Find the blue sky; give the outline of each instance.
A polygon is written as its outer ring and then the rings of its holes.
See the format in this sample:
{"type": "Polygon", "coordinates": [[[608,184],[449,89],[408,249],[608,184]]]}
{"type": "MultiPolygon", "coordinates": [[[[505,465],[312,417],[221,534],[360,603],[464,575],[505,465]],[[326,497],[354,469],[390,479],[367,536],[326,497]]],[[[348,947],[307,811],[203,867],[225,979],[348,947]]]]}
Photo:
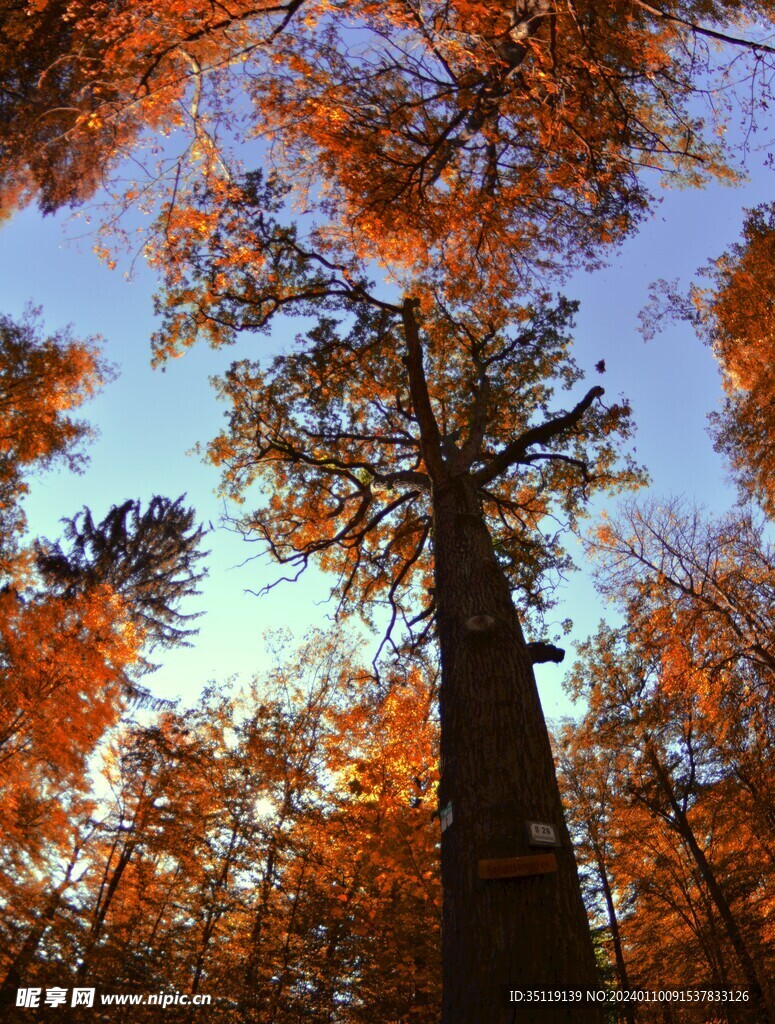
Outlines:
{"type": "MultiPolygon", "coordinates": [[[[32,533],[57,536],[59,519],[88,504],[97,517],[125,498],[186,494],[202,520],[217,525],[223,506],[214,494],[218,475],[189,450],[216,434],[223,414],[207,378],[224,370],[235,357],[257,352],[262,339],[246,338],[235,347],[213,353],[200,345],[162,371],[150,369],[149,338],[156,325],[151,303],[155,280],[139,260],[132,281],[126,280],[122,263],[112,272],[96,260],[84,221],[63,216],[44,218],[29,208],[0,228],[0,311],[18,317],[27,302],[40,303],[49,330],[71,323],[77,335],[102,334],[108,358],[118,366],[121,375],[84,412],[101,433],[90,449],[90,464],[82,477],[53,472],[34,481],[27,508],[32,533]]],[[[716,510],[728,507],[734,496],[725,485],[725,468],[705,431],[706,416],[720,401],[719,377],[713,359],[688,328],[679,324],[646,345],[637,333],[637,314],[647,297],[649,283],[657,278],[689,277],[708,257],[717,255],[738,238],[744,208],[769,199],[770,178],[761,153],[752,155],[747,186],[666,194],[655,215],[602,272],[574,277],[564,291],[581,300],[575,355],[595,384],[599,379],[591,367],[603,357],[608,369],[602,381],[610,399],[623,393],[632,401],[637,428],[637,459],[648,467],[655,494],[684,493],[716,510]]],[[[284,626],[299,634],[312,625],[324,625],[332,606],[325,604],[327,580],[312,572],[300,584],[284,585],[261,598],[246,594],[273,580],[276,570],[257,548],[220,528],[210,536],[210,576],[197,606],[205,611],[194,647],[166,657],[163,667],[147,681],[158,695],[193,698],[208,680],[251,675],[261,668],[264,630],[284,626]]],[[[605,610],[583,571],[571,576],[555,619],[573,618],[578,639],[592,630],[605,610]]],[[[538,672],[546,716],[554,717],[570,710],[561,690],[562,669],[543,665],[538,672]]]]}

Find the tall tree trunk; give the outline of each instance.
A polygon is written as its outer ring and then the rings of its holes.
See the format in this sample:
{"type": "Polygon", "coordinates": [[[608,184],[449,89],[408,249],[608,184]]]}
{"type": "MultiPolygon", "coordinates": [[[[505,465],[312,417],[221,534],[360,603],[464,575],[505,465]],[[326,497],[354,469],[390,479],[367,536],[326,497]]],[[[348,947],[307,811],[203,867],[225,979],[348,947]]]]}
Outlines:
{"type": "Polygon", "coordinates": [[[471,478],[462,473],[434,489],[434,549],[442,675],[440,695],[441,729],[440,807],[451,804],[453,821],[442,833],[443,933],[443,1024],[554,1024],[583,1020],[589,1024],[603,1020],[599,1006],[591,1002],[511,1002],[511,990],[595,989],[599,986],[587,918],[581,898],[575,860],[564,818],[548,735],[530,661],[506,577],[496,558],[471,478]],[[526,824],[530,819],[554,824],[561,845],[555,851],[558,871],[519,878],[484,880],[479,877],[479,860],[542,853],[529,845],[526,824]]]}

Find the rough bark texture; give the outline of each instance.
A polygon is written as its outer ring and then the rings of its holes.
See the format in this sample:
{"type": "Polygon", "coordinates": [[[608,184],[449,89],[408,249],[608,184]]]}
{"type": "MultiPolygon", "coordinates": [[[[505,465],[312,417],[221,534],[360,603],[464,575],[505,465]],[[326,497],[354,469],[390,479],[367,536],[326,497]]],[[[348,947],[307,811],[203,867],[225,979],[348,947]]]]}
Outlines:
{"type": "Polygon", "coordinates": [[[550,745],[529,656],[505,576],[496,559],[471,478],[464,474],[452,477],[434,492],[434,548],[442,672],[441,695],[441,808],[451,803],[453,819],[442,835],[443,931],[443,1024],[550,1024],[583,1020],[592,1024],[603,1019],[594,1003],[517,1003],[510,1001],[510,990],[597,989],[598,983],[592,944],[554,770],[550,745]],[[529,845],[525,822],[532,820],[553,823],[560,838],[557,873],[516,879],[479,880],[478,860],[544,853],[529,845]]]}

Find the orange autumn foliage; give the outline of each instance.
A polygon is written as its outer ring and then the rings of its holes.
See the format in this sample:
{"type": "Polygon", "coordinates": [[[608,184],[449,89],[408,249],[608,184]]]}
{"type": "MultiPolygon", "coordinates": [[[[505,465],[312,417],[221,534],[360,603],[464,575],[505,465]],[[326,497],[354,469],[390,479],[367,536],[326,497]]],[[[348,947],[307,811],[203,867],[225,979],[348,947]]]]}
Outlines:
{"type": "MultiPolygon", "coordinates": [[[[267,1021],[289,1024],[305,1016],[351,1024],[376,1020],[428,1024],[438,1019],[438,821],[434,819],[436,725],[430,717],[429,678],[414,668],[380,694],[342,638],[315,633],[294,656],[283,651],[284,637],[275,639],[282,661],[263,679],[240,691],[212,685],[191,710],[168,709],[142,725],[130,725],[113,736],[103,770],[110,784],[101,806],[81,828],[78,877],[72,879],[40,935],[23,930],[9,943],[11,958],[25,966],[27,982],[49,979],[134,991],[167,988],[212,994],[219,1018],[227,1024],[267,1021]],[[34,956],[22,962],[21,951],[31,933],[37,940],[34,956]]],[[[26,908],[11,900],[4,927],[26,919],[26,908]]],[[[133,1021],[152,1021],[156,1007],[135,1007],[133,1021]]],[[[171,1021],[185,1021],[188,1009],[168,1007],[171,1021]]],[[[52,893],[61,885],[61,868],[51,866],[52,893]]]]}
{"type": "Polygon", "coordinates": [[[30,309],[20,321],[0,316],[0,575],[0,781],[2,796],[2,872],[39,852],[44,838],[67,832],[66,809],[74,790],[85,788],[86,761],[103,732],[117,721],[119,706],[118,692],[126,667],[136,659],[143,640],[126,619],[122,602],[109,587],[98,587],[74,600],[40,588],[34,569],[34,552],[20,545],[25,519],[22,503],[31,475],[59,462],[76,472],[84,460],[82,444],[92,434],[89,425],[71,415],[109,379],[110,371],[100,356],[97,339],[75,340],[67,329],[43,337],[38,313],[30,309]]]}
{"type": "Polygon", "coordinates": [[[58,462],[77,472],[85,459],[81,444],[92,434],[88,424],[72,415],[110,376],[95,339],[75,340],[67,330],[43,337],[37,315],[32,310],[19,322],[0,316],[0,805],[0,897],[5,905],[17,899],[26,907],[19,925],[25,937],[10,968],[12,977],[30,959],[45,928],[78,876],[78,855],[95,802],[91,797],[90,760],[103,737],[116,726],[130,699],[142,698],[147,692],[132,678],[149,667],[142,654],[155,645],[185,642],[187,617],[177,609],[178,602],[193,591],[201,575],[193,570],[202,531],[193,528],[193,512],[163,498],[153,498],[142,515],[139,502],[127,502],[96,525],[87,509],[65,524],[66,544],[40,541],[22,547],[25,520],[22,505],[32,475],[58,462]],[[52,884],[43,884],[46,870],[54,873],[52,884]]]}
{"type": "Polygon", "coordinates": [[[60,792],[86,787],[86,760],[104,733],[118,721],[125,670],[137,659],[144,639],[126,618],[121,601],[105,586],[73,600],[53,596],[34,599],[20,597],[13,588],[0,593],[0,788],[2,795],[2,830],[6,840],[34,844],[41,822],[51,827],[50,817],[60,792]]]}
{"type": "Polygon", "coordinates": [[[156,0],[120,5],[6,0],[0,40],[0,69],[9,85],[0,112],[2,190],[8,207],[36,197],[47,211],[89,197],[126,155],[140,153],[149,139],[178,137],[167,145],[167,184],[131,184],[126,199],[152,203],[158,191],[174,213],[188,177],[233,181],[237,153],[261,139],[266,162],[296,190],[299,200],[322,211],[327,245],[354,244],[363,258],[430,272],[507,290],[536,264],[594,259],[597,250],[626,235],[650,202],[640,169],[653,167],[669,179],[694,183],[727,173],[715,112],[703,117],[695,98],[729,66],[729,53],[714,54],[714,41],[727,41],[736,59],[736,78],[758,87],[771,50],[750,28],[772,18],[768,3],[737,0],[713,4],[686,0],[663,7],[627,0],[554,4],[533,0],[519,7],[470,0],[339,4],[329,0],[212,4],[156,0]]]}
{"type": "Polygon", "coordinates": [[[683,295],[674,282],[658,281],[653,288],[651,300],[641,315],[647,338],[671,320],[687,320],[712,351],[718,363],[725,397],[720,409],[709,416],[716,450],[727,456],[743,498],[756,500],[771,519],[775,511],[775,417],[775,376],[772,371],[775,356],[773,304],[775,285],[775,205],[766,203],[746,212],[741,240],[698,272],[704,280],[691,286],[688,293],[683,295]]]}
{"type": "Polygon", "coordinates": [[[775,207],[769,204],[748,212],[743,231],[743,240],[715,262],[712,272],[713,284],[710,292],[695,291],[703,317],[705,334],[720,364],[727,400],[723,409],[714,419],[715,446],[728,456],[744,491],[758,499],[770,516],[775,515],[775,362],[775,320],[772,297],[775,292],[775,207]]]}
{"type": "MultiPolygon", "coordinates": [[[[616,602],[625,620],[618,630],[603,625],[580,649],[581,658],[569,680],[572,692],[589,703],[582,724],[566,727],[558,745],[561,775],[595,913],[615,955],[620,986],[692,987],[700,976],[715,985],[744,984],[750,1005],[732,1010],[732,1020],[763,1021],[772,1004],[772,872],[775,819],[772,746],[773,675],[772,620],[773,553],[762,527],[738,512],[715,522],[676,501],[627,506],[595,538],[601,590],[616,602]]],[[[684,1009],[681,1020],[703,1019],[701,1010],[684,1009]]],[[[645,1007],[637,1007],[637,1020],[659,1019],[645,1007]]]]}
{"type": "MultiPolygon", "coordinates": [[[[717,679],[714,707],[697,695],[693,681],[701,671],[696,660],[681,676],[681,691],[673,687],[664,666],[662,643],[651,634],[649,618],[630,615],[624,633],[603,626],[583,647],[570,682],[590,704],[580,725],[566,725],[558,745],[560,775],[584,872],[588,903],[608,949],[617,987],[693,988],[704,978],[709,986],[743,986],[748,1005],[735,1008],[732,1020],[762,1021],[771,997],[768,985],[772,960],[772,840],[771,759],[760,735],[743,751],[730,745],[724,694],[734,700],[738,684],[734,669],[717,679]],[[751,769],[763,759],[758,773],[751,769]]],[[[736,725],[745,730],[768,713],[768,697],[759,691],[736,725]]],[[[658,1007],[638,1007],[637,1021],[660,1020],[658,1007]]],[[[683,1007],[681,1021],[704,1020],[702,1007],[683,1007]]],[[[678,644],[682,626],[675,625],[673,640],[678,644]]]]}
{"type": "Polygon", "coordinates": [[[20,502],[27,490],[26,476],[59,463],[76,472],[84,459],[82,445],[92,434],[87,422],[73,418],[72,413],[97,392],[111,376],[110,369],[100,356],[98,338],[76,340],[67,329],[44,338],[38,312],[30,309],[19,322],[0,315],[0,563],[5,574],[12,570],[8,560],[13,552],[15,541],[25,522],[20,502]]]}

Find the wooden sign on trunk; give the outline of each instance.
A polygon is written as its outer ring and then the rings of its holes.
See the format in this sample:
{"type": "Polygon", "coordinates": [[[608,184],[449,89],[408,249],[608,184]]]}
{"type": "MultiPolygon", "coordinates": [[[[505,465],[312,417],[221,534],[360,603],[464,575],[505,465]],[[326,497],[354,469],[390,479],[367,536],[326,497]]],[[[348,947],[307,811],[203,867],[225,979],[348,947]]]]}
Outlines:
{"type": "Polygon", "coordinates": [[[508,858],[479,860],[479,878],[484,879],[499,879],[523,877],[542,874],[553,873],[557,871],[557,862],[554,853],[508,858]]]}

